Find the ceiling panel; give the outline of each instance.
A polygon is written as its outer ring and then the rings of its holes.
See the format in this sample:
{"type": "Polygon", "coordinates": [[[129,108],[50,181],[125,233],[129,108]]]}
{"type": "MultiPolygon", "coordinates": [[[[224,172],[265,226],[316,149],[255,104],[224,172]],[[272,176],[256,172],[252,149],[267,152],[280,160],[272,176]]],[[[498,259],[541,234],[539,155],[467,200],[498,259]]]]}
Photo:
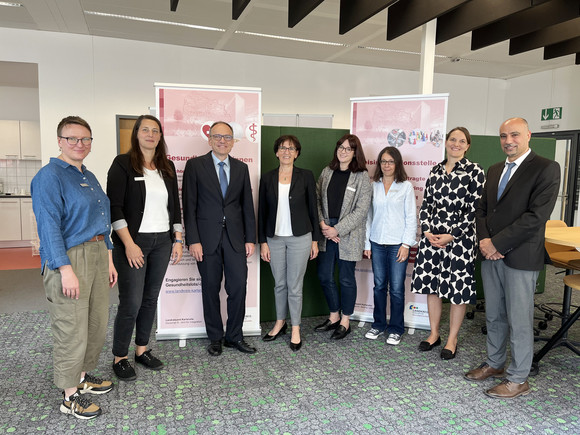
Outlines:
{"type": "MultiPolygon", "coordinates": [[[[23,8],[0,7],[0,26],[6,27],[69,32],[121,38],[273,56],[418,71],[420,62],[422,30],[418,27],[391,41],[386,41],[388,9],[378,13],[344,35],[339,35],[339,22],[340,0],[325,0],[293,28],[288,28],[288,0],[251,0],[238,20],[232,20],[232,0],[180,0],[176,12],[170,11],[170,0],[22,0],[23,8]],[[346,46],[330,46],[240,34],[235,31],[339,43],[346,46]],[[91,12],[114,14],[150,20],[158,20],[169,23],[155,23],[92,15],[91,12]],[[170,24],[171,22],[224,29],[225,33],[201,30],[170,24]]],[[[574,55],[545,61],[541,49],[515,56],[508,56],[508,42],[504,41],[480,50],[471,51],[471,34],[467,33],[435,46],[436,60],[436,72],[485,77],[507,78],[575,63],[574,55]]],[[[580,0],[557,0],[575,2],[580,4],[580,0]]],[[[478,0],[483,5],[487,0],[478,0]]]]}

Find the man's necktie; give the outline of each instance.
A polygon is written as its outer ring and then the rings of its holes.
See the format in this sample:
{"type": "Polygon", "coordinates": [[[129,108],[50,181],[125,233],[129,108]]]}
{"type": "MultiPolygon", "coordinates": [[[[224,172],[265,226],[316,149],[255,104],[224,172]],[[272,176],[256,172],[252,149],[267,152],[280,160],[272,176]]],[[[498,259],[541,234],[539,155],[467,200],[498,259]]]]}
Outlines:
{"type": "Polygon", "coordinates": [[[219,180],[222,193],[222,195],[225,199],[227,189],[228,187],[228,182],[226,173],[224,167],[225,162],[219,162],[218,165],[220,166],[219,173],[219,180]]]}
{"type": "Polygon", "coordinates": [[[504,191],[506,186],[508,183],[512,169],[516,164],[513,162],[507,164],[507,169],[501,180],[499,184],[497,196],[498,201],[504,191]]]}

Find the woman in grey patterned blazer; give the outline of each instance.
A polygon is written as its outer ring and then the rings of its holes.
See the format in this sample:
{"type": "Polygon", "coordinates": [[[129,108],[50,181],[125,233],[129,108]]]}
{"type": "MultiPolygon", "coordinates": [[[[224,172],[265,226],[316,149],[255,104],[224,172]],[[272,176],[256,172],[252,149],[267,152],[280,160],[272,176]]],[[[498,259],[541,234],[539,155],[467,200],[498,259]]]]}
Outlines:
{"type": "Polygon", "coordinates": [[[349,321],[354,309],[357,291],[355,276],[355,266],[357,261],[361,260],[364,248],[367,215],[371,202],[372,190],[366,167],[366,162],[362,146],[358,137],[348,133],[338,141],[335,148],[333,160],[322,172],[317,183],[317,196],[320,225],[324,238],[319,244],[318,274],[330,311],[329,318],[314,329],[320,332],[334,330],[331,339],[342,339],[351,332],[349,321]],[[337,263],[339,268],[340,296],[334,278],[334,271],[337,263]]]}

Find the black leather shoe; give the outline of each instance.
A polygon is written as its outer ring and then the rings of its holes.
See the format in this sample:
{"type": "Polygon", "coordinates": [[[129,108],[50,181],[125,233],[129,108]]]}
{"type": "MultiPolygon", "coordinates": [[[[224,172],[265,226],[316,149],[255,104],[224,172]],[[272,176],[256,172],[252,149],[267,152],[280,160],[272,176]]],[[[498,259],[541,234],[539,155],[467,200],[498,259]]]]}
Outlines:
{"type": "Polygon", "coordinates": [[[314,328],[316,332],[324,332],[337,329],[340,323],[340,320],[334,323],[333,323],[328,319],[326,319],[323,323],[319,325],[314,328]]]}
{"type": "Polygon", "coordinates": [[[208,353],[213,356],[217,356],[221,355],[222,351],[222,344],[221,340],[217,341],[212,341],[208,347],[207,348],[208,353]]]}
{"type": "Polygon", "coordinates": [[[445,348],[441,350],[440,357],[444,360],[450,360],[455,358],[457,351],[457,346],[454,353],[450,350],[445,348]]]}
{"type": "Polygon", "coordinates": [[[344,338],[351,332],[351,328],[349,325],[348,329],[341,325],[339,325],[335,330],[331,336],[330,338],[335,340],[339,340],[344,338]]]}
{"type": "Polygon", "coordinates": [[[284,335],[287,331],[287,323],[284,323],[283,327],[279,330],[279,332],[274,335],[271,335],[268,333],[262,337],[262,340],[266,342],[276,340],[279,336],[284,335]]]}
{"type": "Polygon", "coordinates": [[[135,355],[135,362],[140,364],[144,366],[149,369],[156,370],[161,370],[164,366],[163,362],[158,359],[158,358],[151,354],[151,350],[148,350],[139,356],[135,355]]]}
{"type": "Polygon", "coordinates": [[[257,352],[257,349],[253,347],[248,344],[242,339],[242,340],[236,342],[224,341],[224,346],[230,348],[234,348],[244,353],[253,353],[257,352]]]}
{"type": "Polygon", "coordinates": [[[423,341],[419,343],[418,349],[421,351],[430,351],[435,347],[440,345],[441,343],[441,339],[439,336],[438,339],[432,344],[427,341],[423,341]]]}
{"type": "Polygon", "coordinates": [[[114,372],[118,379],[124,381],[132,381],[136,379],[136,373],[134,369],[131,365],[128,359],[125,358],[112,365],[114,372]]]}
{"type": "Polygon", "coordinates": [[[296,351],[300,350],[300,349],[302,346],[302,340],[299,341],[301,342],[296,343],[290,342],[289,346],[291,350],[296,351]]]}

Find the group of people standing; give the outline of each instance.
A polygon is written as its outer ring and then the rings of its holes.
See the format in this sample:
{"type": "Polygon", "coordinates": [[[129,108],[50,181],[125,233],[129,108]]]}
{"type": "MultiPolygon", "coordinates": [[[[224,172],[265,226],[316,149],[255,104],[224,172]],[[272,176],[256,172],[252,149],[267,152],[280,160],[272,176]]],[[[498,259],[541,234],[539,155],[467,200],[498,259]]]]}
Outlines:
{"type": "MultiPolygon", "coordinates": [[[[60,153],[33,178],[31,189],[40,242],[42,270],[53,330],[54,383],[64,391],[60,411],[87,420],[102,414],[101,408],[83,395],[111,392],[113,383],[88,374],[96,367],[108,324],[109,288],[118,283],[119,305],[114,324],[113,371],[120,381],[135,380],[136,373],[128,358],[130,341],[135,330],[135,362],[148,369],[159,370],[165,365],[148,347],[162,281],[169,263],[181,261],[185,243],[196,262],[201,277],[204,320],[210,343],[206,351],[213,356],[221,355],[223,345],[249,354],[257,351],[243,337],[248,257],[255,252],[256,226],[248,166],[229,155],[235,141],[232,126],[220,120],[211,126],[208,140],[211,151],[187,162],[183,176],[182,194],[184,230],[181,221],[176,170],[168,155],[160,121],[151,115],[139,116],[132,132],[130,152],[116,157],[108,173],[106,195],[93,174],[82,163],[90,152],[93,138],[89,124],[79,117],[65,117],[56,128],[60,153]],[[224,275],[227,298],[227,319],[224,331],[219,294],[224,275]]],[[[513,358],[505,381],[485,393],[493,397],[516,397],[530,392],[526,380],[533,357],[533,295],[537,275],[544,262],[543,229],[555,202],[559,181],[559,164],[536,155],[528,146],[531,135],[525,120],[513,117],[502,124],[499,135],[507,160],[491,167],[486,183],[483,169],[465,157],[472,140],[464,127],[453,128],[446,137],[446,159],[431,169],[419,215],[421,235],[412,278],[412,292],[427,294],[431,333],[418,347],[426,352],[441,344],[440,323],[443,297],[451,302],[449,333],[440,358],[454,359],[466,304],[475,302],[474,262],[478,250],[485,259],[482,266],[486,303],[488,361],[465,375],[471,381],[503,376],[508,335],[513,358]]],[[[313,172],[294,166],[302,147],[296,136],[282,135],[273,145],[280,166],[262,176],[260,183],[257,234],[262,261],[269,262],[275,282],[276,321],[262,341],[273,341],[287,332],[286,317],[290,312],[291,330],[290,349],[297,351],[303,346],[300,332],[303,281],[308,261],[318,258],[318,275],[329,309],[329,317],[314,329],[331,333],[330,339],[341,340],[351,332],[350,321],[356,302],[355,262],[370,257],[374,276],[374,322],[365,337],[373,340],[385,333],[388,345],[398,345],[404,333],[404,294],[410,248],[416,244],[417,218],[414,189],[408,179],[399,149],[388,146],[379,152],[375,173],[369,178],[362,144],[356,135],[347,134],[337,142],[332,159],[315,183],[313,172]],[[390,299],[390,316],[387,322],[387,295],[390,299]]]]}

